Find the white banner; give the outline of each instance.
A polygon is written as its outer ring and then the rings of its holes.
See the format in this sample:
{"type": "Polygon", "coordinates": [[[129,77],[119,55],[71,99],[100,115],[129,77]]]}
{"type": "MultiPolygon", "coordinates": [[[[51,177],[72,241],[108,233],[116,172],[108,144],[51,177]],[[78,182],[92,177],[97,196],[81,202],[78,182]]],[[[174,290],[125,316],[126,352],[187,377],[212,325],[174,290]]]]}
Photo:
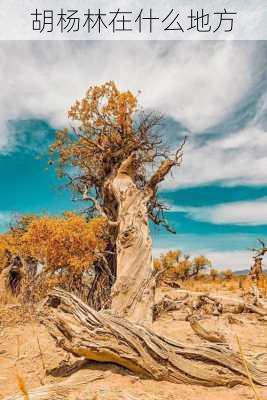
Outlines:
{"type": "Polygon", "coordinates": [[[134,1],[113,0],[109,1],[91,0],[1,0],[0,17],[0,40],[7,40],[267,40],[267,0],[190,0],[167,0],[158,3],[138,0],[134,1]]]}

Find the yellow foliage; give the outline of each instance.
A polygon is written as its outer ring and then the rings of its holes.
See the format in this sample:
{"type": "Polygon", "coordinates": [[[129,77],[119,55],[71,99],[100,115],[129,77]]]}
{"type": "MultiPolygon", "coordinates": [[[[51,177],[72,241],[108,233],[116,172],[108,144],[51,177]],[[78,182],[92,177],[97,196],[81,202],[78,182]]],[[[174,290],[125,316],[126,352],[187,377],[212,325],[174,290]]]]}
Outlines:
{"type": "Polygon", "coordinates": [[[162,265],[160,260],[158,259],[154,259],[153,262],[154,269],[157,271],[160,271],[162,269],[162,265]]]}
{"type": "Polygon", "coordinates": [[[211,262],[205,256],[201,255],[196,257],[192,260],[189,256],[185,255],[184,256],[180,250],[171,250],[166,253],[161,255],[159,259],[154,259],[154,268],[158,271],[164,271],[162,276],[172,280],[179,279],[185,280],[191,277],[199,277],[202,270],[204,270],[207,266],[211,266],[211,262]]]}
{"type": "MultiPolygon", "coordinates": [[[[83,130],[86,131],[92,127],[105,128],[108,119],[112,123],[114,127],[120,128],[127,132],[129,132],[132,128],[132,116],[136,108],[137,103],[136,98],[130,91],[124,92],[120,92],[117,88],[114,82],[110,81],[98,86],[90,87],[85,96],[81,101],[77,101],[71,108],[68,115],[71,119],[81,121],[83,130]]],[[[120,139],[119,135],[114,129],[113,134],[113,139],[120,139]]]]}
{"type": "Polygon", "coordinates": [[[88,222],[81,216],[73,213],[65,213],[63,217],[45,216],[40,217],[34,216],[27,220],[21,220],[19,224],[9,232],[0,235],[0,265],[3,267],[6,261],[6,250],[25,258],[32,257],[42,263],[47,271],[55,271],[61,269],[65,271],[80,272],[89,268],[96,258],[98,253],[103,251],[106,246],[104,235],[106,223],[104,218],[100,217],[93,219],[88,222]]]}
{"type": "Polygon", "coordinates": [[[189,257],[183,256],[181,250],[171,250],[166,253],[161,255],[159,259],[154,259],[154,268],[158,270],[164,270],[164,276],[168,278],[172,277],[179,278],[183,278],[187,276],[192,266],[192,262],[189,259],[189,257]]]}
{"type": "MultiPolygon", "coordinates": [[[[144,151],[147,152],[147,140],[145,130],[136,132],[133,122],[134,116],[137,109],[137,98],[129,91],[123,92],[119,91],[114,82],[110,81],[101,85],[90,87],[85,96],[82,100],[77,100],[68,113],[69,118],[77,123],[73,132],[69,132],[67,128],[57,132],[55,141],[50,147],[50,151],[53,158],[57,165],[58,175],[63,176],[67,165],[71,165],[78,168],[89,179],[86,183],[88,188],[101,188],[107,177],[116,170],[123,160],[127,158],[134,150],[141,150],[141,143],[145,146],[144,151]]],[[[73,189],[77,190],[76,185],[73,189]]]]}

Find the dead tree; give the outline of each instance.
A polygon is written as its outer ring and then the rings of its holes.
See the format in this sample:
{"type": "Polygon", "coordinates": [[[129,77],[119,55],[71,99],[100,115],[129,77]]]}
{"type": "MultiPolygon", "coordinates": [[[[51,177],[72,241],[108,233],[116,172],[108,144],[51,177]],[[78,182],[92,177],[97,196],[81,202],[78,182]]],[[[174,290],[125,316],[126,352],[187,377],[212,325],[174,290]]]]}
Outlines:
{"type": "Polygon", "coordinates": [[[168,296],[164,296],[159,302],[154,305],[154,319],[156,320],[162,314],[168,312],[179,310],[185,311],[191,315],[200,317],[203,316],[204,318],[208,315],[214,315],[218,316],[222,314],[239,314],[248,312],[257,314],[258,316],[265,317],[267,316],[267,308],[265,304],[255,304],[254,298],[250,299],[245,298],[245,299],[222,295],[218,295],[202,292],[196,292],[180,289],[178,297],[172,298],[168,296]]]}
{"type": "Polygon", "coordinates": [[[152,243],[149,232],[148,219],[148,212],[147,205],[155,195],[157,186],[165,177],[172,167],[180,165],[182,158],[182,153],[183,143],[176,153],[173,159],[164,160],[157,170],[151,177],[143,189],[139,189],[135,183],[136,175],[136,171],[138,171],[138,156],[135,151],[121,164],[115,177],[108,182],[106,188],[116,200],[118,205],[118,216],[116,222],[118,232],[116,244],[117,258],[117,278],[113,286],[111,295],[112,299],[111,309],[114,314],[119,316],[141,324],[151,325],[153,318],[153,312],[155,288],[155,281],[152,256],[152,243]]]}
{"type": "Polygon", "coordinates": [[[260,244],[260,248],[256,248],[250,249],[256,254],[253,257],[254,262],[250,269],[249,275],[252,280],[258,283],[259,280],[263,273],[262,261],[264,256],[267,251],[267,248],[264,242],[260,239],[257,240],[260,244]]]}

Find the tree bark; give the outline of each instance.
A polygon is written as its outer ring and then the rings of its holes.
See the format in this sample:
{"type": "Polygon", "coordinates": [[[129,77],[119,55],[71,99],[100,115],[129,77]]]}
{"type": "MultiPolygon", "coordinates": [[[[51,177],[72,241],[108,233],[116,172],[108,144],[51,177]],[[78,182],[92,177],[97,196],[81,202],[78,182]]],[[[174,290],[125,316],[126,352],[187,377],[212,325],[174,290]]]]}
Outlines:
{"type": "MultiPolygon", "coordinates": [[[[208,386],[224,385],[231,386],[248,382],[246,372],[243,367],[241,356],[234,352],[225,344],[209,344],[198,346],[191,346],[178,343],[158,335],[145,327],[116,316],[110,312],[104,311],[97,312],[93,310],[75,296],[57,288],[51,294],[41,310],[41,320],[47,327],[50,333],[56,340],[58,345],[67,351],[90,360],[115,363],[128,369],[139,375],[146,377],[178,383],[200,384],[208,386]]],[[[256,359],[247,363],[253,380],[258,384],[267,385],[267,371],[260,367],[258,369],[256,359]]]]}
{"type": "Polygon", "coordinates": [[[217,343],[227,343],[226,337],[220,332],[219,332],[215,330],[208,330],[202,326],[199,322],[196,317],[192,316],[191,315],[188,319],[188,320],[193,331],[201,338],[210,342],[217,343]]]}
{"type": "Polygon", "coordinates": [[[112,302],[111,309],[114,314],[122,317],[137,323],[149,326],[152,324],[155,287],[155,281],[153,277],[152,242],[149,234],[149,230],[147,212],[147,204],[149,197],[148,192],[137,188],[134,182],[133,177],[134,164],[135,159],[133,155],[123,162],[115,178],[112,183],[112,190],[118,204],[118,233],[116,245],[117,257],[117,278],[112,290],[112,302]]]}

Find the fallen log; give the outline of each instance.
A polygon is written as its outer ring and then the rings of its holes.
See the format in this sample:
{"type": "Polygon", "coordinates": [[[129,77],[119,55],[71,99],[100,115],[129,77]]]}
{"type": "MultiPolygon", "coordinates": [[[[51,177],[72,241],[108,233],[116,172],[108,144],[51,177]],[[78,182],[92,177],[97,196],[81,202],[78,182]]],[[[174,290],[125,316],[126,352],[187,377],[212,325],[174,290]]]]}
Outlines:
{"type": "Polygon", "coordinates": [[[246,309],[251,312],[259,314],[259,315],[265,317],[263,316],[267,316],[267,309],[257,306],[246,303],[245,304],[245,309],[246,309]]]}
{"type": "Polygon", "coordinates": [[[167,295],[162,298],[158,303],[154,304],[153,309],[153,320],[156,320],[162,313],[167,312],[180,310],[184,305],[184,301],[188,298],[188,294],[186,294],[180,299],[173,299],[168,296],[167,295]]]}
{"type": "Polygon", "coordinates": [[[255,313],[261,316],[267,316],[267,309],[262,306],[252,304],[240,298],[228,297],[230,296],[215,295],[203,292],[193,292],[185,290],[178,290],[179,296],[174,298],[165,295],[159,302],[155,304],[153,310],[154,320],[158,318],[162,313],[172,311],[183,309],[183,306],[190,309],[193,313],[202,312],[207,315],[209,314],[218,315],[226,313],[236,314],[240,314],[244,312],[248,312],[255,313]]]}
{"type": "MultiPolygon", "coordinates": [[[[113,363],[126,368],[141,376],[178,383],[200,384],[207,386],[233,386],[237,384],[247,384],[248,380],[240,355],[226,346],[217,343],[193,346],[172,341],[157,334],[149,329],[114,315],[107,311],[96,312],[75,296],[60,289],[56,289],[50,295],[40,311],[40,317],[59,346],[77,356],[96,361],[113,363]]],[[[258,368],[256,360],[248,362],[248,367],[253,380],[260,385],[267,385],[267,373],[258,368]]]]}

